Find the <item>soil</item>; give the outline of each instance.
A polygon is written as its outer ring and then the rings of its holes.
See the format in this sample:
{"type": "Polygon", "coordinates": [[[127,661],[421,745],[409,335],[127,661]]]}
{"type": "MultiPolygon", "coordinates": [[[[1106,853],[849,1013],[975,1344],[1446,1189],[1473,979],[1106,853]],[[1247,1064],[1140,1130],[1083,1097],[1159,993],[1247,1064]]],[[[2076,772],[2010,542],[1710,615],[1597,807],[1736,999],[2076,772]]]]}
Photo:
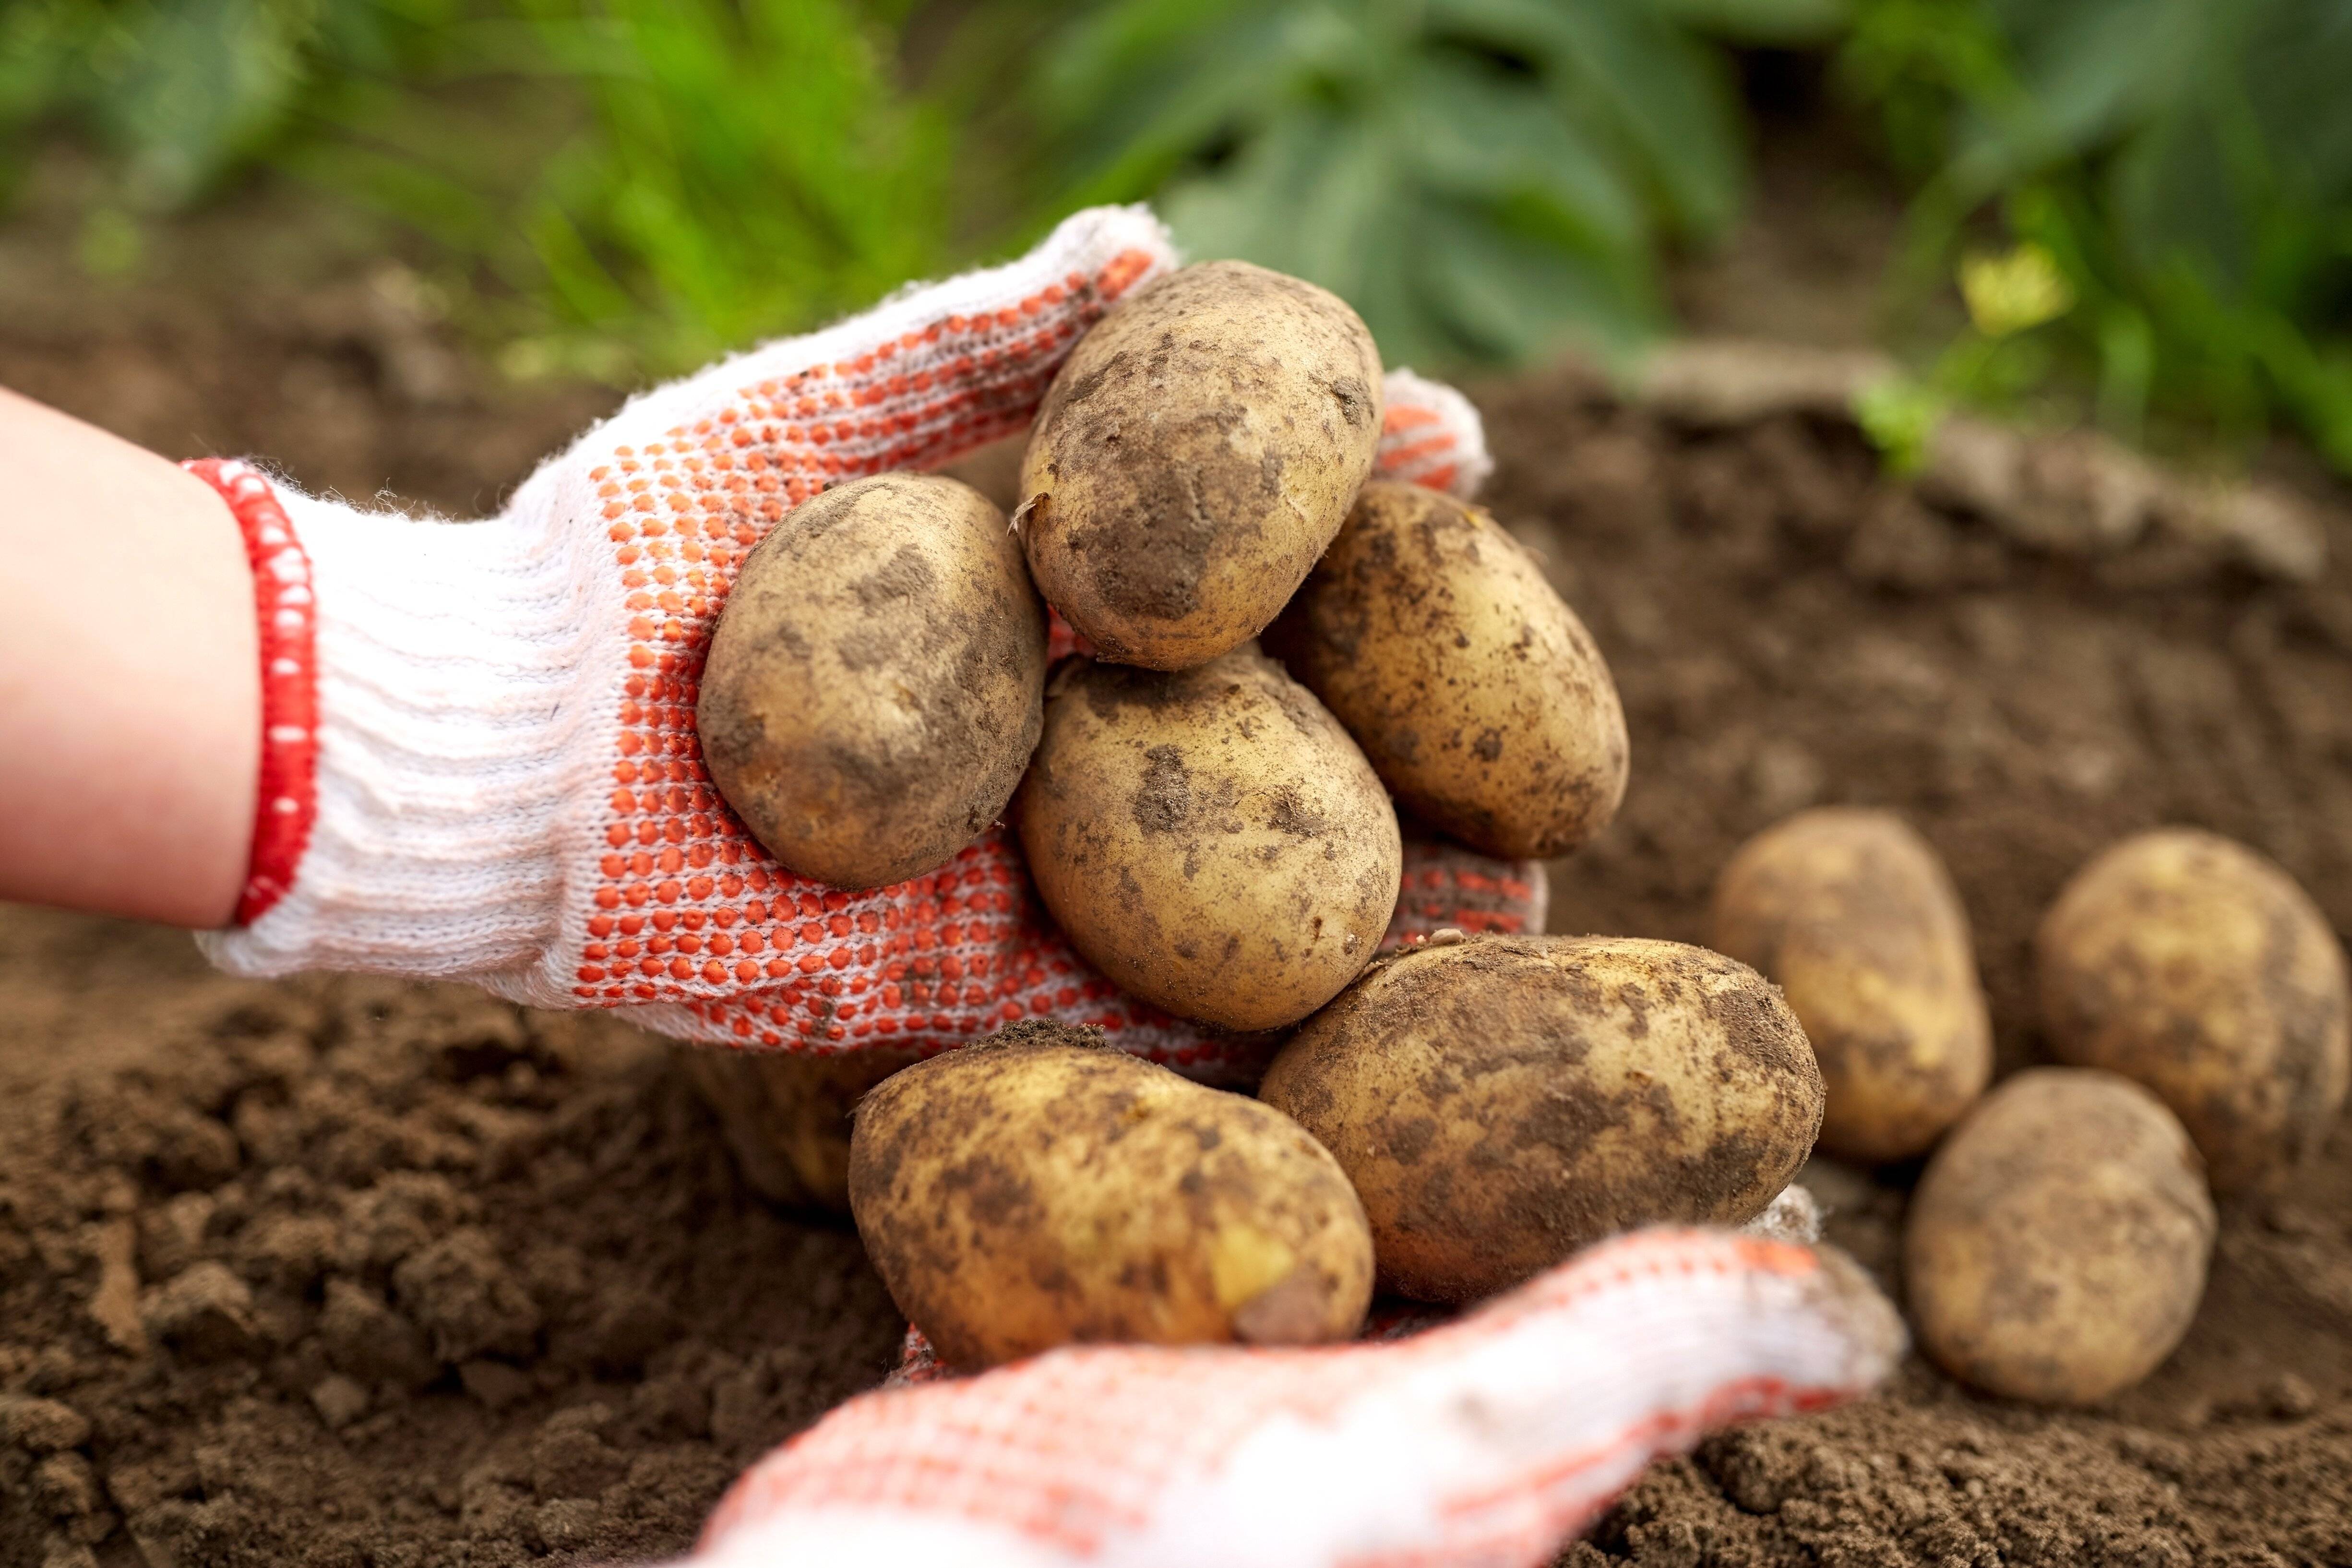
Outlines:
{"type": "MultiPolygon", "coordinates": [[[[1713,433],[1677,429],[1622,404],[1593,381],[1568,373],[1483,395],[1500,467],[1490,499],[1500,518],[1539,549],[1607,654],[1627,706],[1634,762],[1624,809],[1597,843],[1552,868],[1552,928],[1705,940],[1710,881],[1744,837],[1803,805],[1848,803],[1900,811],[1948,862],[1972,921],[2003,1073],[2042,1059],[2028,978],[2032,928],[2067,875],[2116,837],[2163,824],[2197,824],[2249,843],[2282,862],[2317,900],[2339,937],[2352,927],[2352,512],[2321,485],[2331,563],[2315,584],[2266,584],[2193,550],[2157,541],[2105,557],[2043,556],[1883,480],[1852,429],[1790,416],[1713,433]]],[[[2154,1375],[2100,1411],[2054,1415],[1972,1396],[1914,1357],[1882,1397],[1824,1416],[1738,1430],[1652,1470],[1567,1562],[1677,1564],[2332,1563],[2352,1560],[2352,1129],[2339,1117],[2318,1163],[2283,1197],[2224,1205],[2210,1283],[2188,1340],[2154,1375]]],[[[1894,1263],[1911,1167],[1865,1173],[1816,1159],[1803,1177],[1832,1211],[1827,1230],[1900,1296],[1894,1263]]]]}
{"type": "MultiPolygon", "coordinates": [[[[183,934],[96,918],[0,908],[0,1568],[636,1561],[680,1550],[736,1468],[889,1368],[903,1327],[847,1230],[777,1213],[751,1195],[670,1048],[606,1017],[531,1014],[459,990],[345,976],[252,984],[208,973],[183,934]]],[[[2340,933],[2352,929],[2352,505],[2305,479],[2333,549],[2317,584],[2282,584],[2164,540],[2104,557],[2046,556],[1884,480],[1850,428],[1790,414],[1707,432],[1673,426],[1570,372],[1481,390],[1502,464],[1491,498],[1503,521],[1542,552],[1612,664],[1630,717],[1633,783],[1616,825],[1553,873],[1553,928],[1699,940],[1712,877],[1743,837],[1803,805],[1844,801],[1900,810],[1946,856],[1974,924],[2005,1071],[2041,1058],[2025,980],[2029,933],[2064,876],[2116,837],[2160,823],[2195,823],[2255,845],[2299,878],[2340,933]]],[[[2282,1198],[2225,1205],[2210,1287],[2187,1342],[2150,1380],[2098,1411],[2055,1415],[1971,1396],[1914,1359],[1882,1396],[1825,1416],[1743,1427],[1647,1473],[1570,1564],[2318,1563],[2352,1562],[2352,1137],[2339,1121],[2319,1163],[2282,1198]]],[[[301,269],[163,270],[164,283],[105,291],[0,245],[0,379],[175,455],[260,451],[310,484],[476,510],[612,396],[593,389],[506,387],[459,351],[396,268],[301,269]]],[[[1864,1172],[1815,1161],[1806,1178],[1832,1211],[1829,1232],[1889,1284],[1910,1169],[1864,1172]]]]}

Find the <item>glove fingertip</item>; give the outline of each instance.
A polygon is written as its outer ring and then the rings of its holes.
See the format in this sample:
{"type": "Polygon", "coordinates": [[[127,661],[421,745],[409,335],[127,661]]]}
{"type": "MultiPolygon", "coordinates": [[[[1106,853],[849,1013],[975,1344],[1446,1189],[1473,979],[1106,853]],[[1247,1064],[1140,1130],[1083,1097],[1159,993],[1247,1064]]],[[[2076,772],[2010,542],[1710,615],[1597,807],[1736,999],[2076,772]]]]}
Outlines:
{"type": "Polygon", "coordinates": [[[1474,498],[1493,469],[1479,413],[1468,398],[1454,387],[1402,367],[1388,372],[1384,381],[1385,416],[1374,471],[1381,478],[1421,484],[1467,500],[1474,498]]]}

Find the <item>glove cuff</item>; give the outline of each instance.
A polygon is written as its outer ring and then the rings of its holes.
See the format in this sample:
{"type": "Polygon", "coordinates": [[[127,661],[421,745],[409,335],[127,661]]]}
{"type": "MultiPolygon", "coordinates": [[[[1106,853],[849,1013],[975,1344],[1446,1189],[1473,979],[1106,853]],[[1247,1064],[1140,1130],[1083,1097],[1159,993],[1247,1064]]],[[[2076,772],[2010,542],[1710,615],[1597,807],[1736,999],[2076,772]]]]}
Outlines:
{"type": "Polygon", "coordinates": [[[191,465],[225,494],[247,528],[263,627],[265,753],[251,874],[235,928],[198,937],[209,958],[233,973],[265,977],[320,967],[476,980],[513,994],[556,935],[564,816],[579,795],[579,759],[610,752],[610,739],[582,731],[615,726],[615,704],[580,700],[580,672],[597,668],[594,562],[529,513],[469,524],[365,512],[273,484],[242,463],[191,465]]]}

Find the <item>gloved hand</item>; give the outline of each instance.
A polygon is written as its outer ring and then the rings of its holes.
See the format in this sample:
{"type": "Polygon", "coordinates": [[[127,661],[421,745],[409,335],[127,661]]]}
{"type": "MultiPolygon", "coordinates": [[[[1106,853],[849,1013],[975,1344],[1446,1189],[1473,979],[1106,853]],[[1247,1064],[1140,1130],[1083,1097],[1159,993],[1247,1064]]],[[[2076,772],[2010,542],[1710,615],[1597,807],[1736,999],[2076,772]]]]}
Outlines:
{"type": "MultiPolygon", "coordinates": [[[[836,482],[887,469],[932,468],[1026,426],[1055,371],[1085,329],[1127,290],[1172,266],[1166,233],[1142,208],[1082,212],[1021,261],[909,291],[816,335],[773,343],[639,397],[532,475],[498,518],[465,524],[359,511],[226,461],[190,465],[223,492],[245,529],[262,601],[266,752],[253,869],[235,929],[199,939],[222,967],[254,976],[326,967],[467,980],[534,1005],[613,1007],[667,1035],[723,1045],[830,1052],[939,1049],[1035,1014],[1104,1026],[1117,1044],[1205,1077],[1248,1067],[1231,1057],[1248,1050],[1126,999],[1080,961],[1040,909],[1009,834],[997,828],[938,872],[880,890],[845,893],[793,876],[752,841],[710,788],[693,726],[696,683],[710,630],[745,552],[793,506],[836,482]]],[[[1398,929],[1541,929],[1541,872],[1425,843],[1411,849],[1398,929]]],[[[1477,416],[1459,395],[1402,372],[1391,374],[1381,472],[1468,492],[1487,468],[1477,416]]]]}
{"type": "Polygon", "coordinates": [[[1406,1338],[1313,1349],[1092,1347],[1066,1349],[972,1378],[886,1389],[845,1405],[746,1472],[711,1517],[697,1561],[709,1568],[1537,1568],[1584,1529],[1654,1457],[1689,1449],[1706,1431],[1738,1419],[1811,1410],[1862,1394],[1888,1373],[1905,1343],[1900,1319],[1854,1263],[1789,1243],[1719,1233],[1653,1231],[1601,1244],[1457,1321],[1406,1338]]]}

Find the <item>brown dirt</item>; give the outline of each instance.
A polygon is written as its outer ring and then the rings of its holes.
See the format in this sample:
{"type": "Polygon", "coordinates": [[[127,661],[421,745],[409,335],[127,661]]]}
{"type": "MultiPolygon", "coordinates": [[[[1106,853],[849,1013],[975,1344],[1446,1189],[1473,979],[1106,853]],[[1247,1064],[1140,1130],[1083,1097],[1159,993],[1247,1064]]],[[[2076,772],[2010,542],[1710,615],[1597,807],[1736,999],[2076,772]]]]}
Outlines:
{"type": "MultiPolygon", "coordinates": [[[[668,1050],[604,1019],[530,1015],[457,991],[341,977],[264,985],[209,974],[182,935],[102,920],[0,910],[0,1565],[482,1563],[646,1557],[679,1549],[735,1468],[886,1369],[901,1326],[846,1231],[780,1218],[750,1196],[668,1050]]],[[[1785,417],[1713,436],[1674,430],[1565,375],[1490,390],[1502,519],[1542,549],[1613,665],[1632,724],[1633,784],[1618,824],[1555,875],[1555,929],[1699,939],[1712,876],[1744,835],[1814,801],[1892,806],[1947,857],[1976,928],[2005,1071],[2038,1058],[2025,963],[2032,924],[2067,872],[2116,836],[2164,822],[2198,823],[2262,847],[2303,880],[2339,933],[2352,928],[2352,510],[2328,498],[2335,564],[2315,587],[2277,586],[2163,542],[2095,563],[2042,557],[1880,483],[1850,431],[1785,417]]],[[[1653,1470],[1568,1562],[1592,1564],[2315,1563],[2352,1561],[2352,1140],[2340,1121],[2318,1166],[2284,1199],[2224,1207],[2211,1288],[2188,1341],[2152,1378],[2101,1412],[2055,1415],[1969,1396],[1915,1359],[1884,1397],[1823,1417],[1747,1427],[1653,1470]]],[[[104,294],[0,247],[0,378],[173,452],[260,450],[310,482],[477,510],[609,396],[502,389],[454,350],[391,272],[205,292],[190,281],[104,294]]],[[[1888,1279],[1908,1176],[1815,1164],[1835,1237],[1888,1279]]]]}

